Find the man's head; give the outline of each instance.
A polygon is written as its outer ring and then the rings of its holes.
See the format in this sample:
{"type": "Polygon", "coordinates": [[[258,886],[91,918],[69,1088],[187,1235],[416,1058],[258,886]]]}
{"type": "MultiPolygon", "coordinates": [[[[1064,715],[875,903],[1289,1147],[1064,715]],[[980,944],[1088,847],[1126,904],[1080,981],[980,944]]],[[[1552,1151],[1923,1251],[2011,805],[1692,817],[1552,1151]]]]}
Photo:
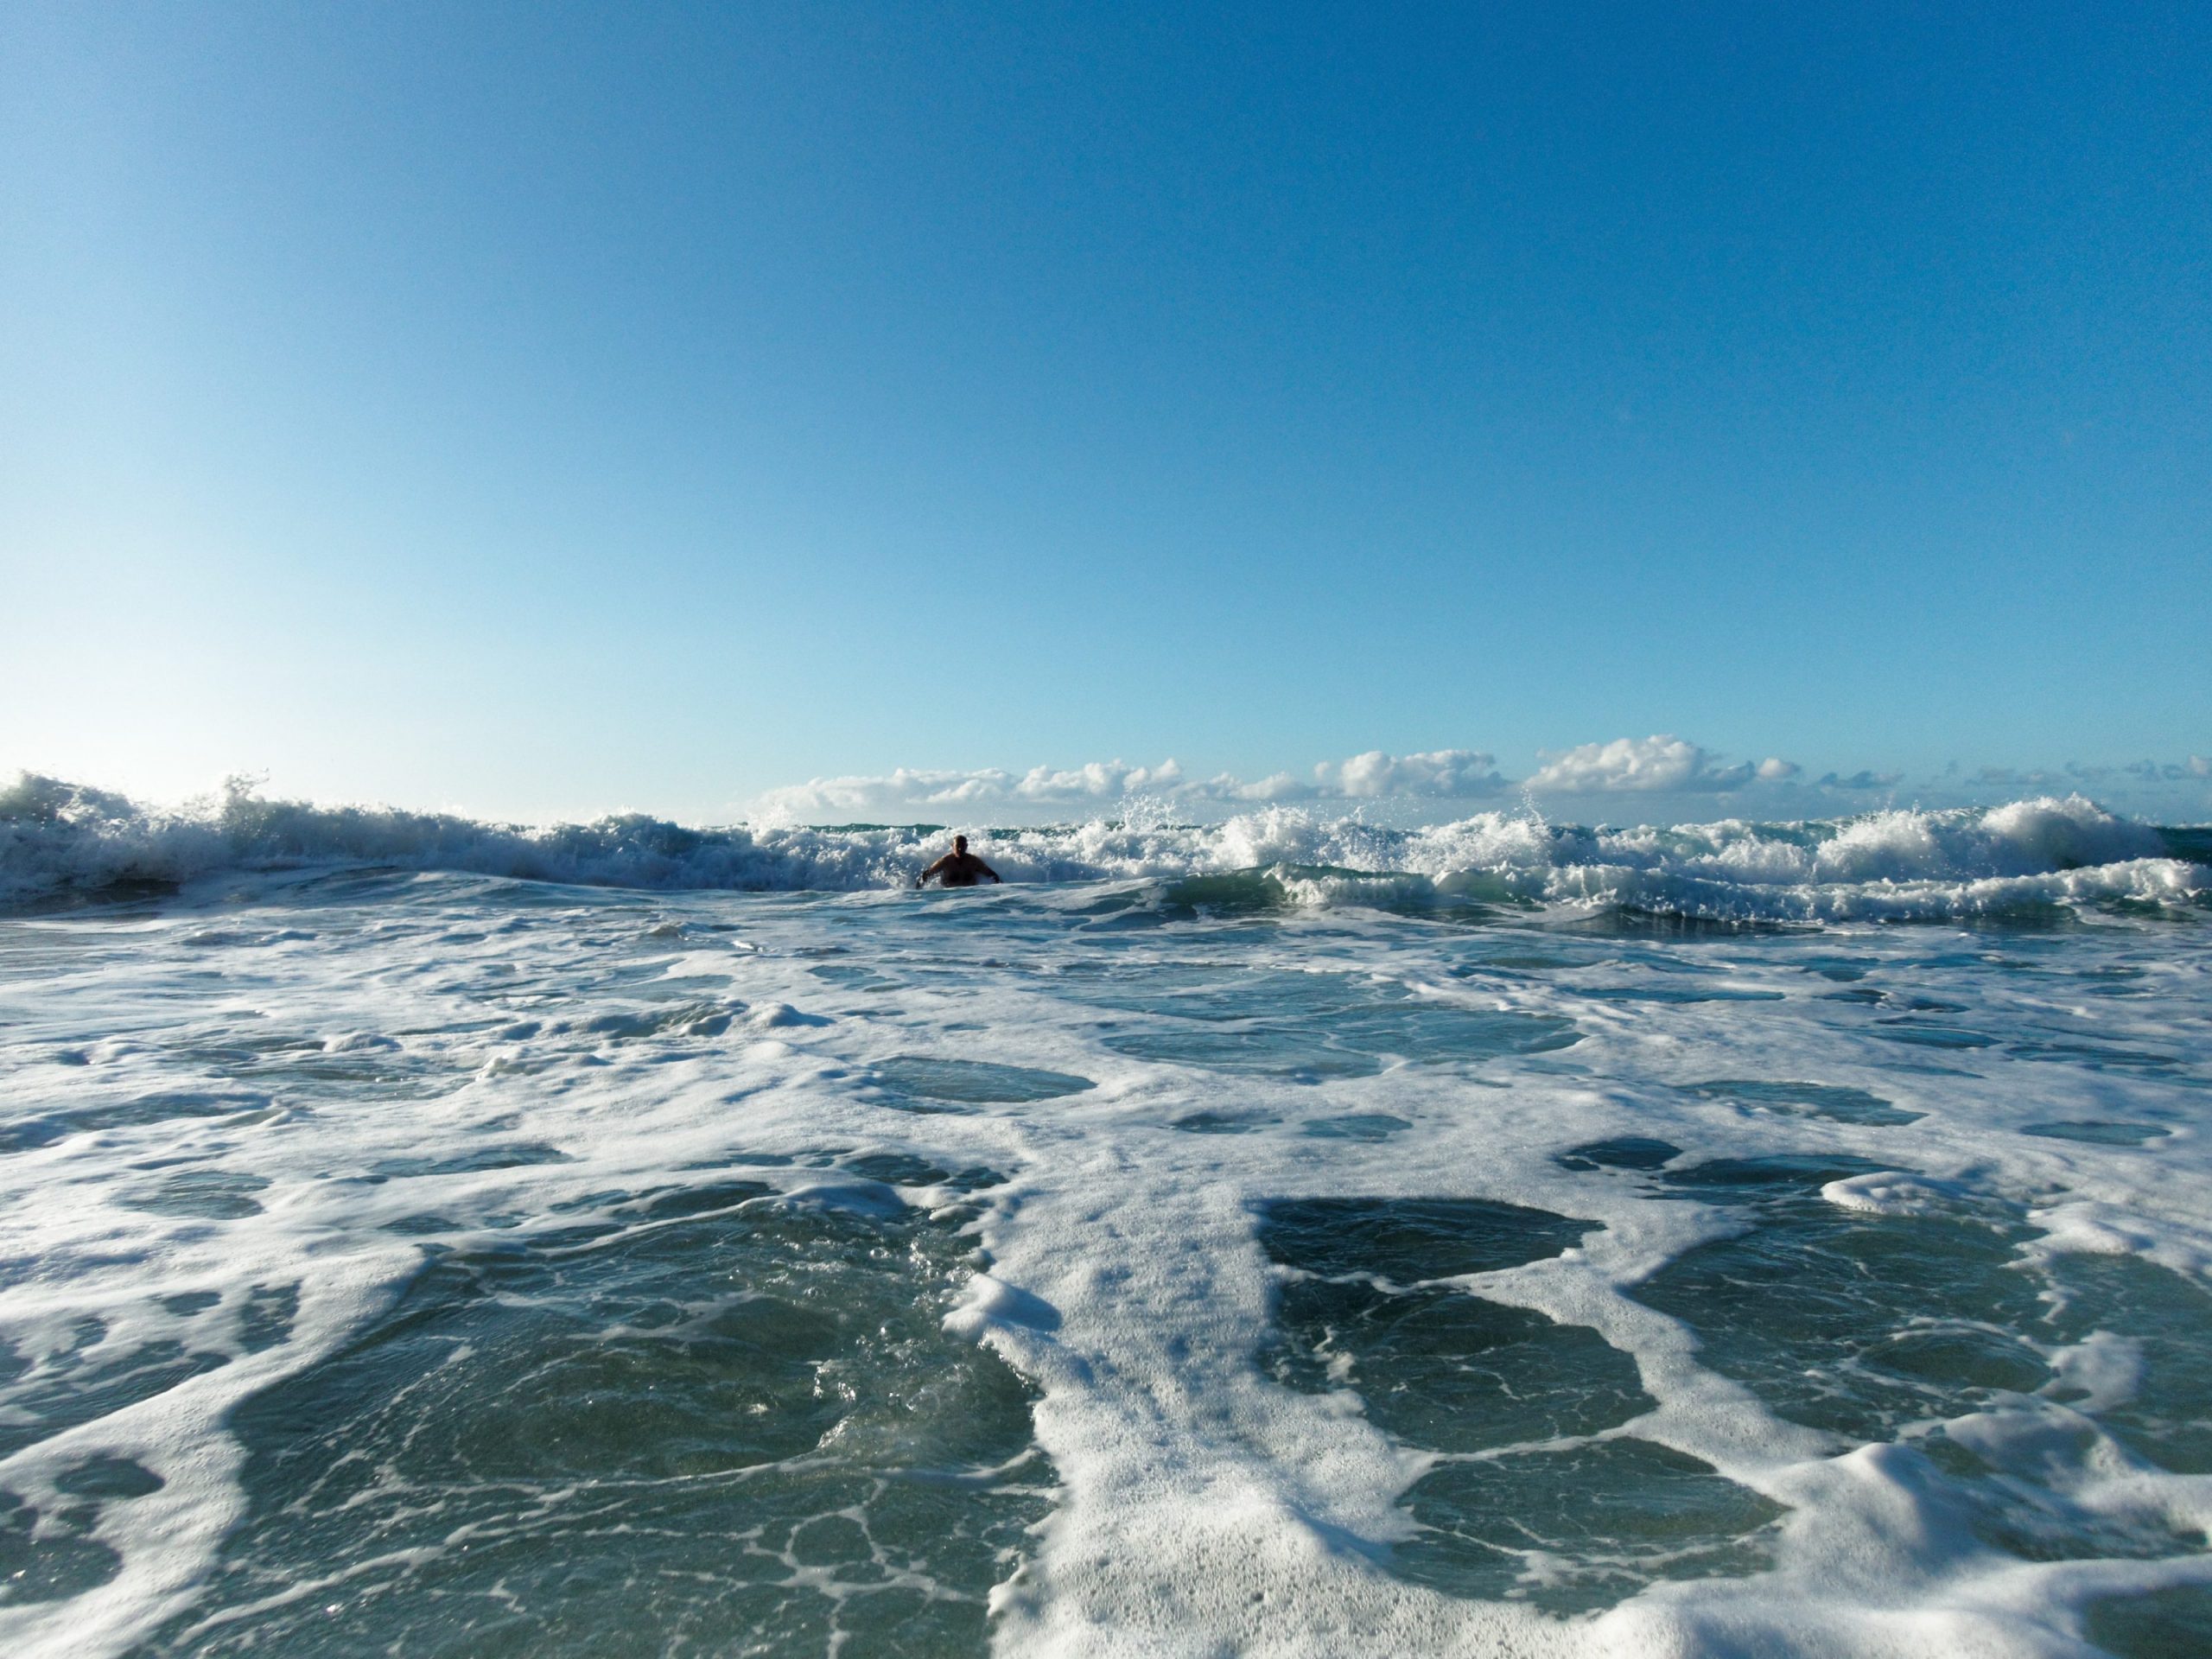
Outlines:
{"type": "Polygon", "coordinates": [[[968,840],[964,835],[956,834],[953,842],[953,846],[955,853],[963,853],[967,850],[968,840]]]}

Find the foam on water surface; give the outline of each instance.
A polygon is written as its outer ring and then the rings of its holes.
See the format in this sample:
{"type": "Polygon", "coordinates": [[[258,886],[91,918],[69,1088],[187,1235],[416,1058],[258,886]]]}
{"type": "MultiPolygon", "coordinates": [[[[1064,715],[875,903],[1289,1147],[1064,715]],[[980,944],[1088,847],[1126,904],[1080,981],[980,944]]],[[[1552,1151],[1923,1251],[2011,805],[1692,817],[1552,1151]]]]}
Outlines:
{"type": "MultiPolygon", "coordinates": [[[[2132,823],[2077,796],[1944,811],[1885,810],[1842,820],[1592,829],[1495,810],[1442,824],[1402,830],[1274,806],[1211,824],[1174,823],[1149,810],[1078,824],[977,831],[977,847],[1011,880],[1055,882],[1135,879],[1143,886],[1090,899],[1086,912],[1099,926],[1148,925],[1202,913],[1261,918],[1287,909],[1344,906],[1479,919],[1529,904],[1582,906],[1603,919],[1649,916],[1734,923],[2003,918],[2019,926],[2061,925],[2082,902],[2158,908],[2200,901],[2208,886],[2203,830],[2132,823]]],[[[157,893],[177,883],[229,872],[369,865],[656,890],[862,891],[900,887],[942,837],[936,825],[749,825],[697,830],[634,814],[538,829],[382,808],[328,808],[261,798],[235,781],[223,796],[178,810],[149,810],[108,791],[28,774],[0,793],[0,902],[64,902],[88,892],[157,893]]],[[[199,929],[202,945],[224,948],[283,943],[284,930],[199,929]]]]}
{"type": "MultiPolygon", "coordinates": [[[[2054,804],[1972,817],[1890,815],[1853,825],[1568,832],[1507,819],[1389,836],[1255,820],[1205,832],[1224,869],[1172,866],[1162,832],[1084,827],[1035,838],[1080,880],[966,893],[651,892],[316,864],[322,820],[254,829],[315,868],[251,874],[232,836],[181,892],[0,919],[0,1639],[28,1655],[274,1651],[1210,1654],[2177,1653],[2204,1648],[2212,1566],[2212,1193],[2203,1138],[2212,1007],[2197,874],[2094,810],[2054,804]],[[1979,904],[1997,891],[2063,912],[2067,925],[1984,926],[1979,904]],[[1720,925],[1651,925],[1618,906],[1669,894],[1720,925]],[[1487,857],[1492,886],[1447,890],[1487,857]]],[[[29,840],[82,861],[130,834],[182,860],[184,829],[88,829],[57,811],[29,840]]],[[[736,852],[630,830],[665,876],[736,852]]],[[[383,859],[424,827],[356,821],[383,859]]]]}
{"type": "Polygon", "coordinates": [[[996,1357],[947,1335],[940,1321],[959,1240],[897,1205],[788,1205],[765,1182],[732,1181],[592,1209],[595,1218],[437,1250],[389,1311],[337,1351],[240,1406],[229,1425],[245,1451],[245,1522],[226,1538],[207,1592],[149,1643],[155,1651],[216,1652],[321,1643],[336,1616],[412,1653],[640,1653],[760,1648],[963,1653],[981,1648],[988,1597],[1049,1499],[1051,1466],[1034,1452],[1024,1387],[996,1357]]]}

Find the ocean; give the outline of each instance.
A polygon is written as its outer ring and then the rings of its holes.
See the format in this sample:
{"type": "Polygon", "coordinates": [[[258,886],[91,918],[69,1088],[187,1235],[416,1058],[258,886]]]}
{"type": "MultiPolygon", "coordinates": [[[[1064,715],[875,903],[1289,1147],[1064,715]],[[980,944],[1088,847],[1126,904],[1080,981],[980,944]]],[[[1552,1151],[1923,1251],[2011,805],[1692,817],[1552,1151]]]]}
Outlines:
{"type": "Polygon", "coordinates": [[[694,830],[639,817],[541,830],[231,797],[178,815],[35,778],[0,799],[0,1630],[8,1655],[833,1655],[2196,1656],[2212,1650],[2212,832],[2134,823],[2076,798],[1808,823],[1590,828],[1503,811],[1411,830],[1282,809],[1197,825],[1135,802],[1110,821],[969,832],[1006,885],[946,893],[905,885],[949,840],[931,826],[694,830]]]}

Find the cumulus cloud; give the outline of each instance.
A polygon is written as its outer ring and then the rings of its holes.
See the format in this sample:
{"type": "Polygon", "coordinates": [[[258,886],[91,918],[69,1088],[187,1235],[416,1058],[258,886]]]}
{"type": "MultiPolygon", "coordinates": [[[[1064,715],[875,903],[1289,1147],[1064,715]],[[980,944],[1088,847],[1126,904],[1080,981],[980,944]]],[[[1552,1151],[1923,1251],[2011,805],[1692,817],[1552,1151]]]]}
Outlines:
{"type": "MultiPolygon", "coordinates": [[[[1303,775],[1286,772],[1249,779],[1230,772],[1192,778],[1173,758],[1150,766],[1116,760],[1070,767],[957,770],[901,769],[885,774],[823,778],[771,791],[756,805],[769,820],[904,820],[920,816],[981,821],[994,814],[1106,813],[1132,798],[1233,808],[1274,804],[1467,801],[1498,798],[1516,788],[1488,752],[1446,748],[1399,755],[1378,749],[1319,765],[1303,775]]],[[[1804,782],[1804,767],[1780,757],[1732,762],[1695,743],[1667,734],[1541,753],[1542,766],[1524,785],[1533,793],[1564,796],[1610,794],[1695,795],[1804,782]]],[[[2062,769],[1967,768],[1955,762],[1945,771],[1951,788],[2041,792],[2107,785],[2119,788],[2196,782],[2212,777],[2212,758],[2192,756],[2180,762],[2139,761],[2111,766],[2072,763],[2062,769]]],[[[1904,772],[1825,772],[1809,787],[1849,794],[1875,795],[1904,784],[1904,772]]]]}
{"type": "Polygon", "coordinates": [[[1320,792],[1351,798],[1373,798],[1394,796],[1462,798],[1494,794],[1505,785],[1492,754],[1471,750],[1452,749],[1394,756],[1377,749],[1332,764],[1325,763],[1316,770],[1320,792]]]}
{"type": "Polygon", "coordinates": [[[765,815],[787,817],[866,817],[906,810],[976,810],[999,808],[1105,806],[1135,795],[1177,800],[1262,804],[1323,800],[1376,800],[1395,798],[1467,798],[1496,794],[1506,785],[1491,753],[1470,750],[1441,750],[1400,756],[1375,751],[1316,766],[1311,781],[1284,772],[1249,781],[1228,772],[1205,779],[1189,778],[1173,758],[1155,766],[1132,766],[1118,760],[1064,769],[1039,766],[1022,773],[994,768],[964,771],[899,769],[887,774],[822,778],[769,791],[759,804],[765,815]]]}
{"type": "Polygon", "coordinates": [[[1775,782],[1795,775],[1800,769],[1796,764],[1774,756],[1758,763],[1720,764],[1717,756],[1700,746],[1671,735],[1657,734],[1643,739],[1620,738],[1609,742],[1586,744],[1561,752],[1539,752],[1544,764],[1526,785],[1535,793],[1657,792],[1709,792],[1738,788],[1756,778],[1775,782]]]}
{"type": "Polygon", "coordinates": [[[769,791],[760,804],[770,813],[804,817],[826,812],[859,814],[910,808],[964,808],[1016,804],[1062,805],[1115,801],[1135,793],[1174,793],[1187,786],[1179,766],[1172,758],[1157,767],[1135,766],[1116,761],[1062,770],[1039,766],[1020,775],[997,767],[969,771],[898,769],[888,774],[822,778],[769,791]]]}

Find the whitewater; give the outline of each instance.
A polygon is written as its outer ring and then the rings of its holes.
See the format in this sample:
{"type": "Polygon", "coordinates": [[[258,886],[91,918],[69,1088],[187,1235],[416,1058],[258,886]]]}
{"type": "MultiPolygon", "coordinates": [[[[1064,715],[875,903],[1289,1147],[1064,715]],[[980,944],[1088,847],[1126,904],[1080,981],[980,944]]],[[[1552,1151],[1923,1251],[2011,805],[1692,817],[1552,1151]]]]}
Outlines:
{"type": "Polygon", "coordinates": [[[10,1654],[1520,1655],[2169,1656],[2212,1651],[2211,830],[2134,822],[2077,797],[1808,822],[1588,827],[1510,810],[1410,829],[1282,807],[1198,824],[1140,801],[1086,823],[965,830],[1007,884],[968,893],[911,889],[950,834],[930,825],[687,827],[640,816],[544,829],[226,795],[169,812],[54,779],[27,778],[0,795],[0,1631],[10,1654]]]}

